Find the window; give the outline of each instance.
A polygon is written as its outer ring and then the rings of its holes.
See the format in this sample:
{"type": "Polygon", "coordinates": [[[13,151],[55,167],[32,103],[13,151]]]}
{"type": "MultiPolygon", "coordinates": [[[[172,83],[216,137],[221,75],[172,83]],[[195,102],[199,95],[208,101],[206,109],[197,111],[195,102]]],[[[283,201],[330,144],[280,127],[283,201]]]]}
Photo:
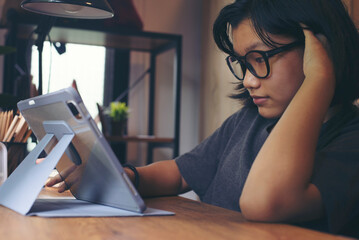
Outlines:
{"type": "MultiPolygon", "coordinates": [[[[43,71],[43,94],[56,91],[71,86],[74,79],[76,80],[77,86],[83,100],[88,110],[93,118],[98,114],[96,103],[103,105],[105,62],[106,51],[105,47],[66,43],[66,52],[60,55],[53,46],[50,49],[50,44],[47,40],[44,45],[43,54],[43,61],[42,65],[43,71]]],[[[33,83],[38,87],[38,54],[37,47],[33,45],[31,61],[31,73],[33,77],[33,83]]]]}

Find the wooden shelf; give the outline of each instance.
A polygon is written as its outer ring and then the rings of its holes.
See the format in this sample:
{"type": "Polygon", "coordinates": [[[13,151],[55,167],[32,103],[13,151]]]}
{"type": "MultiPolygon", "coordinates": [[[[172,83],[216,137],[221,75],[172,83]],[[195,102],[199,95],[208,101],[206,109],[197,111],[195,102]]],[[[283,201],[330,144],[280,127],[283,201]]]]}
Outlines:
{"type": "MultiPolygon", "coordinates": [[[[91,45],[102,46],[119,49],[128,49],[136,51],[143,51],[145,52],[165,50],[174,46],[181,37],[180,35],[158,33],[138,31],[129,31],[112,28],[106,28],[95,26],[80,24],[69,24],[59,23],[52,27],[50,34],[52,42],[60,42],[91,45]]],[[[18,25],[18,33],[17,37],[21,39],[28,39],[30,35],[34,41],[38,35],[32,33],[38,25],[30,23],[18,25]]]]}

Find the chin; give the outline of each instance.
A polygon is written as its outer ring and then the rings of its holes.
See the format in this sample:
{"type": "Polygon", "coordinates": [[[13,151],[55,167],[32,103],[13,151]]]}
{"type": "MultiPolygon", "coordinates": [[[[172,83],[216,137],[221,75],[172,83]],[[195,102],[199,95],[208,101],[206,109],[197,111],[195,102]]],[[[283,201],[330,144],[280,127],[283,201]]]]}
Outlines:
{"type": "Polygon", "coordinates": [[[274,109],[270,109],[262,107],[258,107],[258,113],[263,117],[269,119],[279,118],[282,115],[283,111],[281,111],[274,109]]]}

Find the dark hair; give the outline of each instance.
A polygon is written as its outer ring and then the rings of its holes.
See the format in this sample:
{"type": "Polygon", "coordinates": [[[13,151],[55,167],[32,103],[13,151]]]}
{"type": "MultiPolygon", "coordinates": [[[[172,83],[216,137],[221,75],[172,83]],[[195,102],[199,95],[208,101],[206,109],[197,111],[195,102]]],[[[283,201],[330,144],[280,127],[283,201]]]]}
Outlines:
{"type": "MultiPolygon", "coordinates": [[[[304,41],[304,35],[300,23],[307,25],[315,34],[323,34],[328,40],[335,69],[336,85],[335,93],[332,104],[340,103],[345,105],[352,104],[355,99],[359,98],[359,36],[356,28],[349,16],[341,0],[240,0],[236,0],[235,2],[227,6],[222,9],[214,24],[213,29],[214,40],[219,48],[224,52],[230,55],[234,54],[233,46],[229,36],[230,32],[230,27],[236,27],[244,19],[249,18],[252,22],[255,30],[261,40],[268,46],[273,47],[279,44],[271,39],[268,34],[284,35],[300,41],[304,41]]],[[[237,93],[230,96],[242,101],[246,104],[250,104],[248,91],[244,88],[242,80],[236,86],[237,93]]]]}

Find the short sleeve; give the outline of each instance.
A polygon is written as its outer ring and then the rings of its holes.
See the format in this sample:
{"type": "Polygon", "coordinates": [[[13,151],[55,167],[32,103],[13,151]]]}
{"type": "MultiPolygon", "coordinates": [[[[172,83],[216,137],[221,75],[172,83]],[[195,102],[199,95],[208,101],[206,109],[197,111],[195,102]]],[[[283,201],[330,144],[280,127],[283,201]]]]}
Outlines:
{"type": "Polygon", "coordinates": [[[359,132],[358,128],[349,127],[343,130],[339,136],[326,147],[318,152],[317,151],[312,181],[312,182],[319,189],[325,209],[328,227],[329,232],[336,233],[340,232],[342,229],[357,217],[359,216],[359,132]]]}
{"type": "Polygon", "coordinates": [[[175,160],[179,168],[180,172],[182,176],[186,181],[189,186],[201,197],[204,195],[208,187],[214,178],[214,176],[216,173],[219,160],[222,153],[233,130],[238,115],[234,114],[227,119],[214,133],[202,142],[196,147],[191,151],[178,157],[175,160]]]}

